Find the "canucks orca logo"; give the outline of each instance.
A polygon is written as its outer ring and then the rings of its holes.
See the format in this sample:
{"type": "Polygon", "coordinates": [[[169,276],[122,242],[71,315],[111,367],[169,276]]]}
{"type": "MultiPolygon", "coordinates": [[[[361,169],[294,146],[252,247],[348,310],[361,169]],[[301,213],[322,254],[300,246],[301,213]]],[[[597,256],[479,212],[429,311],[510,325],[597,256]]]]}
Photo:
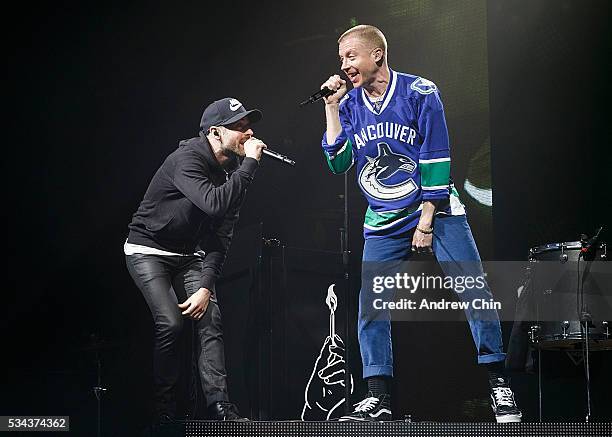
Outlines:
{"type": "Polygon", "coordinates": [[[418,78],[411,84],[411,88],[419,93],[424,95],[433,93],[437,91],[437,87],[433,82],[423,78],[418,78]]]}
{"type": "Polygon", "coordinates": [[[388,144],[382,142],[378,144],[378,156],[374,158],[366,156],[368,162],[362,169],[359,175],[358,181],[363,191],[372,197],[381,200],[396,200],[404,198],[410,195],[417,190],[417,186],[409,175],[414,173],[417,164],[407,156],[399,154],[393,152],[388,144]]]}

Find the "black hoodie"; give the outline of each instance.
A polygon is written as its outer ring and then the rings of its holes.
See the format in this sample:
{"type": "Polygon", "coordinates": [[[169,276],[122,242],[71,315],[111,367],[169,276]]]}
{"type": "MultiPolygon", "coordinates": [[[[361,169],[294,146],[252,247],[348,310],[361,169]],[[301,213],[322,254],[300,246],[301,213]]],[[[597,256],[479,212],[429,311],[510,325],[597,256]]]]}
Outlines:
{"type": "Polygon", "coordinates": [[[192,254],[199,248],[205,252],[204,264],[200,286],[211,290],[220,274],[231,240],[235,224],[248,187],[252,180],[258,165],[258,161],[248,157],[244,158],[241,164],[236,161],[232,167],[226,171],[218,162],[206,137],[202,136],[179,142],[179,148],[169,155],[153,177],[141,203],[129,226],[128,243],[141,245],[181,254],[192,254]]]}

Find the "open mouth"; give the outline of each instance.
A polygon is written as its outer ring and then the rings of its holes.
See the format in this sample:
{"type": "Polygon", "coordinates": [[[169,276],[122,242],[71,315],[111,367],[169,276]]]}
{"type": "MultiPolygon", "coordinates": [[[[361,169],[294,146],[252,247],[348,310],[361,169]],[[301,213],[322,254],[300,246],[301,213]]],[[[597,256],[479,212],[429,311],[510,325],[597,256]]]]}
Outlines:
{"type": "Polygon", "coordinates": [[[355,83],[359,81],[359,73],[357,72],[348,72],[347,75],[352,83],[355,83]]]}

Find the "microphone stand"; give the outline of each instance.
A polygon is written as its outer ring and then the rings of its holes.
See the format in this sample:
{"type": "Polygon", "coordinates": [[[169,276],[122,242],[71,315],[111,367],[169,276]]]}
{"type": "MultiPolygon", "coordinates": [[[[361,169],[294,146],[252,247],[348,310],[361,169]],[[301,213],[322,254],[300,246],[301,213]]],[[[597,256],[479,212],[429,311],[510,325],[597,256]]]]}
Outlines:
{"type": "Polygon", "coordinates": [[[102,381],[101,377],[102,369],[100,351],[96,349],[95,354],[97,373],[97,385],[93,387],[93,389],[97,402],[97,436],[100,437],[102,436],[102,399],[103,395],[108,389],[102,386],[102,381]]]}
{"type": "MultiPolygon", "coordinates": [[[[348,201],[348,171],[343,174],[344,180],[344,191],[343,226],[340,230],[340,236],[343,270],[343,278],[345,283],[344,290],[345,315],[344,338],[346,339],[345,346],[345,364],[344,368],[345,372],[344,376],[345,396],[345,414],[350,414],[350,400],[352,392],[351,377],[349,361],[350,353],[350,337],[349,322],[351,315],[349,302],[350,296],[350,292],[349,257],[350,253],[349,246],[349,224],[348,201]]],[[[299,104],[300,107],[313,103],[336,92],[325,87],[320,90],[299,104]]]]}
{"type": "Polygon", "coordinates": [[[102,404],[103,396],[108,390],[102,383],[102,352],[103,350],[113,346],[108,343],[96,334],[91,334],[89,338],[89,344],[82,348],[83,351],[93,351],[94,355],[96,370],[96,381],[97,383],[92,389],[97,401],[97,406],[96,427],[97,431],[96,436],[101,437],[102,435],[102,404]]]}
{"type": "Polygon", "coordinates": [[[343,227],[341,230],[341,245],[344,281],[345,282],[344,291],[345,315],[344,331],[345,345],[345,372],[344,376],[345,392],[345,414],[350,414],[351,410],[350,408],[351,390],[351,375],[349,362],[350,352],[350,336],[349,323],[351,315],[350,306],[350,282],[349,267],[350,254],[349,245],[349,228],[348,195],[348,171],[343,174],[344,180],[344,190],[343,227]]]}

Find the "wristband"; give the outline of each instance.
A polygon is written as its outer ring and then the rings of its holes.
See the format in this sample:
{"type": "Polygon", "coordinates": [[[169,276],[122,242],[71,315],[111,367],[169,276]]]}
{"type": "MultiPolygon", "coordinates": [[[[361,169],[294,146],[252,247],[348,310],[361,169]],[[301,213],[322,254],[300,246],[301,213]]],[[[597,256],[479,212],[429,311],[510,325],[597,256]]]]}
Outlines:
{"type": "Polygon", "coordinates": [[[420,228],[417,224],[416,230],[417,230],[422,233],[426,235],[428,235],[433,233],[433,227],[432,227],[428,229],[424,229],[420,228]]]}

